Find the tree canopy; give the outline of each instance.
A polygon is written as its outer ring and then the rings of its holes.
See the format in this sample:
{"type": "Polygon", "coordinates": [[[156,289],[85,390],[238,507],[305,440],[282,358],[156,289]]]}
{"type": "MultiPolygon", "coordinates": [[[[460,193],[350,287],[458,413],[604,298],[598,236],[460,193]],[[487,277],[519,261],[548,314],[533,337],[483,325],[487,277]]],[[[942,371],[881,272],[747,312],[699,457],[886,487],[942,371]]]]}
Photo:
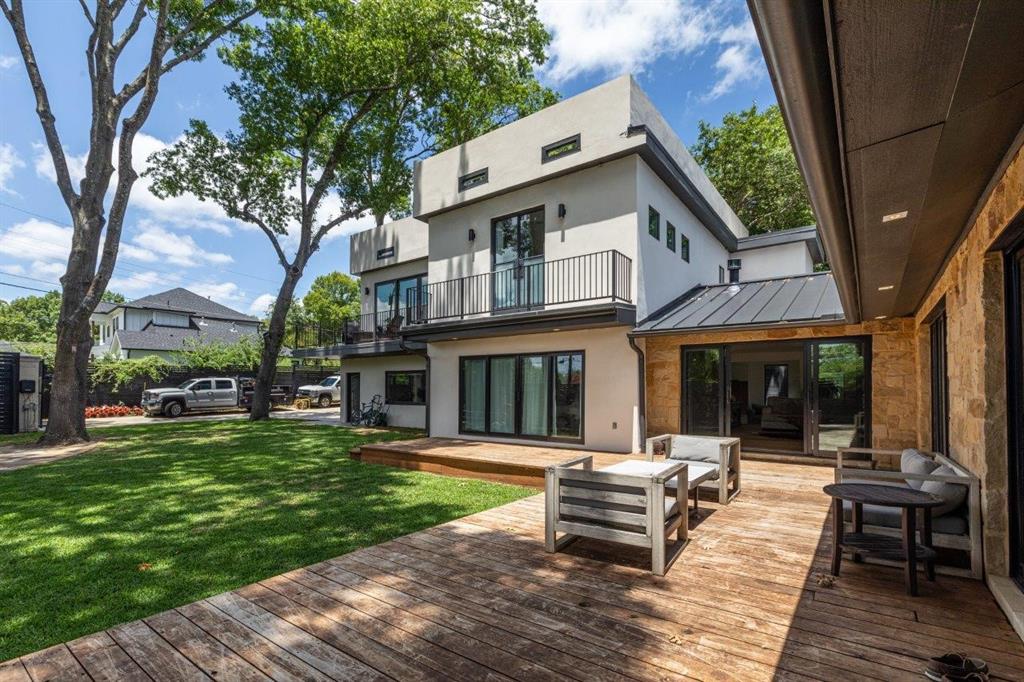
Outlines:
{"type": "Polygon", "coordinates": [[[372,212],[379,224],[385,215],[407,211],[411,177],[410,162],[418,155],[457,144],[554,101],[555,95],[538,84],[532,69],[542,62],[549,38],[530,0],[363,0],[354,3],[331,0],[293,0],[285,4],[251,36],[221,50],[221,58],[239,74],[226,90],[240,111],[238,128],[218,135],[205,121],[193,120],[181,141],[152,157],[153,190],[159,197],[175,196],[188,192],[219,205],[229,216],[257,226],[270,241],[284,274],[267,328],[251,418],[264,418],[269,410],[269,389],[278,352],[284,339],[287,314],[305,266],[326,235],[343,222],[372,212]]]}
{"type": "MultiPolygon", "coordinates": [[[[0,340],[28,342],[52,342],[56,340],[61,301],[61,294],[54,290],[41,295],[33,295],[16,298],[9,302],[0,301],[0,340]]],[[[105,292],[102,300],[113,303],[125,303],[125,297],[115,292],[105,292]]]]}
{"type": "Polygon", "coordinates": [[[726,114],[718,127],[700,120],[698,140],[689,150],[727,202],[753,234],[781,230],[813,224],[814,217],[803,180],[793,154],[779,107],[775,104],[758,112],[756,104],[747,109],[726,114]]]}
{"type": "Polygon", "coordinates": [[[355,319],[360,313],[359,282],[348,275],[338,272],[332,272],[315,278],[308,293],[302,298],[302,305],[316,323],[331,329],[340,329],[345,321],[355,319]]]}

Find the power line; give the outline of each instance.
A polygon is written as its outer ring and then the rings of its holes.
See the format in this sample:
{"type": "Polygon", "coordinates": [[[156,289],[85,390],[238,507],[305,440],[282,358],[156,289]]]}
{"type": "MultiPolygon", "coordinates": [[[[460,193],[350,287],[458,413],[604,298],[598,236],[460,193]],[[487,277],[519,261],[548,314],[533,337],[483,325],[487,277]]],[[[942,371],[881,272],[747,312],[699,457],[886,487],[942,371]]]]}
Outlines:
{"type": "Polygon", "coordinates": [[[48,290],[16,284],[0,281],[0,286],[5,286],[28,290],[33,291],[45,293],[51,292],[48,290]]]}
{"type": "Polygon", "coordinates": [[[15,277],[21,279],[23,279],[53,286],[58,288],[62,288],[62,284],[41,279],[13,273],[8,272],[4,272],[3,274],[10,277],[15,277]]]}

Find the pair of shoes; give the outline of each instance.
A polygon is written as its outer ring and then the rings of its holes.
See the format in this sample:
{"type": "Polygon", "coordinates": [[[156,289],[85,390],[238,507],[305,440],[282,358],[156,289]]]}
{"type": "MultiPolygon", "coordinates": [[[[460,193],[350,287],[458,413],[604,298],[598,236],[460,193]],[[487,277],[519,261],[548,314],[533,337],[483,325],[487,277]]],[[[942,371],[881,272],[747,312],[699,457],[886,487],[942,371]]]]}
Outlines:
{"type": "Polygon", "coordinates": [[[925,670],[926,677],[935,682],[985,682],[989,681],[988,672],[988,665],[983,659],[971,658],[962,653],[948,653],[942,656],[931,658],[925,670]]]}

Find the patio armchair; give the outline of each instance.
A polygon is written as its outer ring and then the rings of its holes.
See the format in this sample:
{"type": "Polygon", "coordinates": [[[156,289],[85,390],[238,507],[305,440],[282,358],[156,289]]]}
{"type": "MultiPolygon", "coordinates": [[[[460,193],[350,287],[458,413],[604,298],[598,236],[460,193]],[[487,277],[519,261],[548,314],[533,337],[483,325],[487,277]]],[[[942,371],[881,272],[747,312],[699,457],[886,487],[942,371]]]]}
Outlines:
{"type": "MultiPolygon", "coordinates": [[[[932,532],[933,546],[969,553],[970,569],[938,565],[936,571],[953,575],[963,575],[977,579],[983,579],[980,482],[977,476],[942,454],[914,449],[894,450],[849,447],[837,449],[836,483],[866,483],[909,487],[935,494],[944,499],[945,504],[933,510],[932,532]]],[[[864,532],[899,537],[901,533],[900,509],[863,505],[864,532]]],[[[852,513],[849,504],[844,504],[844,519],[849,522],[852,513]]]]}
{"type": "Polygon", "coordinates": [[[717,490],[719,504],[728,504],[741,491],[741,459],[739,438],[665,434],[646,439],[645,453],[648,460],[652,461],[659,457],[675,460],[708,463],[716,466],[719,471],[701,486],[717,490]]]}
{"type": "Polygon", "coordinates": [[[681,462],[655,475],[634,475],[593,470],[593,456],[585,456],[559,464],[547,467],[545,475],[545,550],[554,553],[580,537],[585,537],[649,548],[652,556],[651,571],[662,577],[688,543],[688,518],[686,498],[687,462],[681,462]],[[674,496],[666,496],[666,481],[677,479],[674,496]],[[670,539],[673,533],[677,536],[673,543],[670,539]]]}

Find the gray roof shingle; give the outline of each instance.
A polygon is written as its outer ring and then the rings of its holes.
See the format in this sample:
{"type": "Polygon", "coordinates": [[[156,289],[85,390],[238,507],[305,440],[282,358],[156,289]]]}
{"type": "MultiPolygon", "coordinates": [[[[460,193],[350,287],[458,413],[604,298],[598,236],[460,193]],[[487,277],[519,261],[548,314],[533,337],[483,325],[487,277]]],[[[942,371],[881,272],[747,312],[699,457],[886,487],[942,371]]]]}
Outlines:
{"type": "Polygon", "coordinates": [[[124,305],[128,307],[156,310],[165,310],[191,313],[195,315],[227,320],[252,321],[258,321],[255,317],[244,314],[180,287],[136,299],[124,305]]]}
{"type": "Polygon", "coordinates": [[[658,311],[640,323],[634,330],[636,334],[649,334],[661,332],[807,324],[827,321],[838,322],[845,318],[832,272],[825,272],[729,284],[721,284],[697,287],[678,301],[658,311]]]}
{"type": "Polygon", "coordinates": [[[236,342],[245,335],[257,336],[258,330],[250,325],[236,325],[232,323],[215,320],[207,320],[206,325],[200,328],[184,328],[149,325],[146,329],[139,331],[118,330],[114,333],[122,349],[133,350],[178,351],[185,348],[185,339],[194,338],[231,344],[236,342]]]}

